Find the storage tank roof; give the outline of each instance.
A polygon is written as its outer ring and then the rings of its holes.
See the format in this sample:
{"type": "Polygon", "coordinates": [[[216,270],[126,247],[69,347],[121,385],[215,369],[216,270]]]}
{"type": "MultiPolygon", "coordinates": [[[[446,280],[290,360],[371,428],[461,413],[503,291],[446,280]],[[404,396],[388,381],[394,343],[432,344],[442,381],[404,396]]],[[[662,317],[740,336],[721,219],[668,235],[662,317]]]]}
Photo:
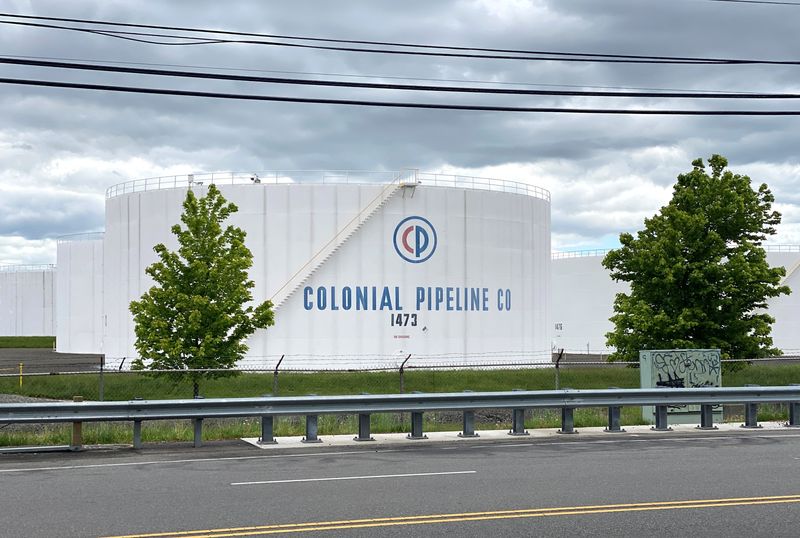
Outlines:
{"type": "Polygon", "coordinates": [[[241,172],[218,172],[156,177],[129,181],[111,186],[106,190],[106,197],[111,198],[126,194],[145,191],[188,187],[195,185],[228,185],[257,183],[274,184],[386,184],[396,182],[401,184],[472,189],[522,194],[550,201],[550,191],[530,184],[500,179],[422,172],[415,170],[388,171],[328,170],[297,170],[293,171],[275,170],[277,171],[241,172]]]}

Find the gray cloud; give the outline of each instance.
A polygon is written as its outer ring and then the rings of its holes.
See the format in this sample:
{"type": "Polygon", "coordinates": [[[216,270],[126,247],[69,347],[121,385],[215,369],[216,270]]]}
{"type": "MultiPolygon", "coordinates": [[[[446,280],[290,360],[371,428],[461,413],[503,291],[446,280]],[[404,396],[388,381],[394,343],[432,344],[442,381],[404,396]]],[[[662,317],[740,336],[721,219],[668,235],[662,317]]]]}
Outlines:
{"type": "MultiPolygon", "coordinates": [[[[689,169],[692,158],[726,154],[734,170],[769,183],[785,212],[780,241],[799,240],[800,172],[796,118],[578,116],[409,110],[316,105],[241,102],[23,87],[0,85],[0,158],[5,165],[0,174],[0,235],[20,237],[7,245],[102,226],[102,194],[107,186],[138,177],[194,171],[312,168],[394,169],[408,166],[481,174],[499,172],[507,178],[537,183],[553,191],[554,247],[604,246],[621,231],[633,230],[667,201],[676,175],[689,169]],[[43,183],[51,190],[37,194],[43,183]]],[[[798,59],[795,22],[800,9],[710,2],[549,1],[329,2],[298,1],[291,4],[199,1],[190,3],[92,1],[69,5],[53,0],[33,2],[12,1],[8,11],[135,22],[328,37],[545,50],[668,55],[798,59]]],[[[312,72],[503,82],[556,85],[787,92],[800,91],[797,66],[683,66],[522,62],[393,56],[238,45],[170,47],[134,43],[71,32],[4,26],[0,38],[3,54],[275,71],[312,72]]],[[[541,106],[697,108],[799,108],[797,103],[690,102],[675,100],[653,102],[589,98],[538,98],[323,89],[56,71],[0,65],[2,76],[280,95],[541,106]]]]}

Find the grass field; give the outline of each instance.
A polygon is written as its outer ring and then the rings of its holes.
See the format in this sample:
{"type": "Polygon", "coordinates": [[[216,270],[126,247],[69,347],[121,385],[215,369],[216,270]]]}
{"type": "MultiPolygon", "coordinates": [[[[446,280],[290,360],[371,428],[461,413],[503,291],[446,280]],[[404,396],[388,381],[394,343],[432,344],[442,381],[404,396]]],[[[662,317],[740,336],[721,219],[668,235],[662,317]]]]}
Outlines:
{"type": "MultiPolygon", "coordinates": [[[[530,390],[551,390],[555,388],[555,370],[550,368],[511,370],[410,370],[405,373],[405,391],[434,392],[530,390]]],[[[397,372],[326,372],[322,373],[282,373],[278,379],[277,396],[359,394],[363,393],[384,394],[400,393],[400,379],[397,372]]],[[[77,394],[90,401],[99,399],[100,377],[98,373],[76,375],[24,376],[21,388],[17,376],[0,378],[0,393],[59,399],[70,399],[77,394]]],[[[156,378],[136,373],[122,373],[106,372],[103,377],[104,400],[127,400],[139,397],[146,399],[192,398],[192,385],[188,381],[175,384],[164,378],[156,378]]],[[[559,386],[580,389],[618,387],[634,388],[639,386],[639,370],[620,367],[599,368],[561,368],[559,386]]],[[[252,373],[201,382],[201,394],[206,397],[253,397],[273,394],[273,374],[252,373]]],[[[786,385],[800,382],[800,363],[773,366],[756,365],[723,375],[723,386],[742,386],[746,384],[771,385],[786,385]]]]}
{"type": "MultiPolygon", "coordinates": [[[[547,390],[555,388],[555,370],[550,368],[513,370],[454,370],[446,371],[412,370],[405,374],[405,392],[503,391],[512,389],[547,390]]],[[[399,393],[399,375],[395,372],[328,372],[324,373],[284,373],[279,376],[277,396],[313,394],[324,395],[374,393],[399,393]]],[[[17,377],[0,378],[0,393],[69,400],[77,394],[91,401],[99,398],[99,374],[26,376],[21,388],[17,377]]],[[[105,400],[190,398],[193,390],[189,382],[174,384],[165,379],[127,373],[106,373],[103,380],[105,400]]],[[[639,373],[636,369],[609,367],[605,368],[561,368],[559,386],[577,389],[618,387],[634,388],[639,386],[639,373]]],[[[243,374],[238,376],[206,381],[201,384],[201,394],[206,397],[248,397],[272,394],[273,376],[269,374],[243,374]]],[[[757,365],[723,375],[724,386],[763,385],[786,385],[800,382],[800,363],[775,366],[757,365]]],[[[69,444],[69,426],[39,426],[35,428],[0,428],[0,446],[40,444],[69,444]]],[[[205,422],[204,437],[209,440],[259,436],[259,423],[255,418],[205,422]]],[[[145,422],[142,435],[145,441],[188,441],[192,439],[192,428],[189,421],[145,422]]],[[[86,444],[131,443],[131,427],[127,424],[88,424],[83,427],[86,444]]],[[[322,416],[318,427],[321,435],[357,432],[356,417],[322,416]]],[[[387,414],[372,416],[372,430],[377,433],[409,431],[408,416],[387,414]]],[[[535,410],[528,413],[526,424],[528,428],[557,427],[561,424],[559,410],[535,410]]],[[[575,412],[575,427],[602,426],[606,424],[606,409],[580,409],[575,412]]],[[[304,422],[300,417],[277,418],[275,426],[275,435],[303,435],[304,422]]],[[[426,430],[460,430],[460,421],[430,413],[426,415],[426,430]]],[[[759,420],[786,420],[786,409],[780,406],[762,407],[759,420]]],[[[622,424],[642,424],[639,408],[622,408],[622,424]]],[[[477,428],[509,428],[505,418],[489,422],[478,422],[477,428]]]]}
{"type": "Polygon", "coordinates": [[[39,349],[52,349],[55,344],[55,336],[29,336],[25,337],[13,336],[0,336],[0,348],[14,348],[18,349],[23,348],[30,349],[34,348],[39,349]]]}

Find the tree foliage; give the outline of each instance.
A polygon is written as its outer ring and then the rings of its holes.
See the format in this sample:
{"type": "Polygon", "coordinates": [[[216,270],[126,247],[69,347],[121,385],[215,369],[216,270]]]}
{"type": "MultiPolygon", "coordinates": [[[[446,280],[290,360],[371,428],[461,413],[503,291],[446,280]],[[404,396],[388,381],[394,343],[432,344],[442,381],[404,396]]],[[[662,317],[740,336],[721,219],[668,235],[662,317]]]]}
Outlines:
{"type": "Polygon", "coordinates": [[[754,190],[749,177],[730,172],[725,157],[714,155],[709,160],[710,173],[701,159],[694,160],[692,171],[678,176],[671,201],[656,215],[644,221],[644,228],[634,236],[626,232],[620,235],[621,247],[610,251],[602,262],[613,279],[630,283],[630,293],[617,294],[612,319],[614,330],[606,335],[608,345],[616,349],[609,360],[638,360],[638,351],[645,349],[720,348],[724,358],[751,359],[780,353],[773,345],[770,335],[773,318],[765,311],[767,299],[790,292],[789,288],[779,284],[786,271],[782,268],[769,268],[762,242],[775,233],[782,216],[771,208],[775,199],[765,183],[754,190]]]}
{"type": "Polygon", "coordinates": [[[197,372],[196,369],[231,369],[248,349],[245,341],[256,329],[274,325],[271,301],[253,306],[251,290],[254,285],[246,273],[252,264],[252,254],[244,244],[246,233],[238,227],[228,226],[223,229],[223,222],[238,209],[233,203],[228,203],[213,183],[205,196],[198,198],[192,190],[188,191],[183,205],[182,226],[177,224],[170,230],[176,235],[179,246],[177,252],[169,251],[163,243],[153,247],[160,260],[147,267],[146,272],[156,284],[139,299],[129,305],[135,321],[136,348],[140,356],[132,363],[135,369],[166,370],[186,370],[185,374],[166,374],[176,381],[188,378],[194,383],[194,395],[198,395],[200,380],[232,374],[228,372],[197,372]]]}

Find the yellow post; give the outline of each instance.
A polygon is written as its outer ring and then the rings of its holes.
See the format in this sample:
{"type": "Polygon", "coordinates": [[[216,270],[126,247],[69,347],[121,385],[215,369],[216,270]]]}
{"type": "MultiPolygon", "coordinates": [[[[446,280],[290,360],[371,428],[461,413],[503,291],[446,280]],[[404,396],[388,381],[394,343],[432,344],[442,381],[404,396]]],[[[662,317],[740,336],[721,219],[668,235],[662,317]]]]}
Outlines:
{"type": "Polygon", "coordinates": [[[21,361],[19,364],[19,387],[22,388],[23,384],[23,364],[21,361]]]}

